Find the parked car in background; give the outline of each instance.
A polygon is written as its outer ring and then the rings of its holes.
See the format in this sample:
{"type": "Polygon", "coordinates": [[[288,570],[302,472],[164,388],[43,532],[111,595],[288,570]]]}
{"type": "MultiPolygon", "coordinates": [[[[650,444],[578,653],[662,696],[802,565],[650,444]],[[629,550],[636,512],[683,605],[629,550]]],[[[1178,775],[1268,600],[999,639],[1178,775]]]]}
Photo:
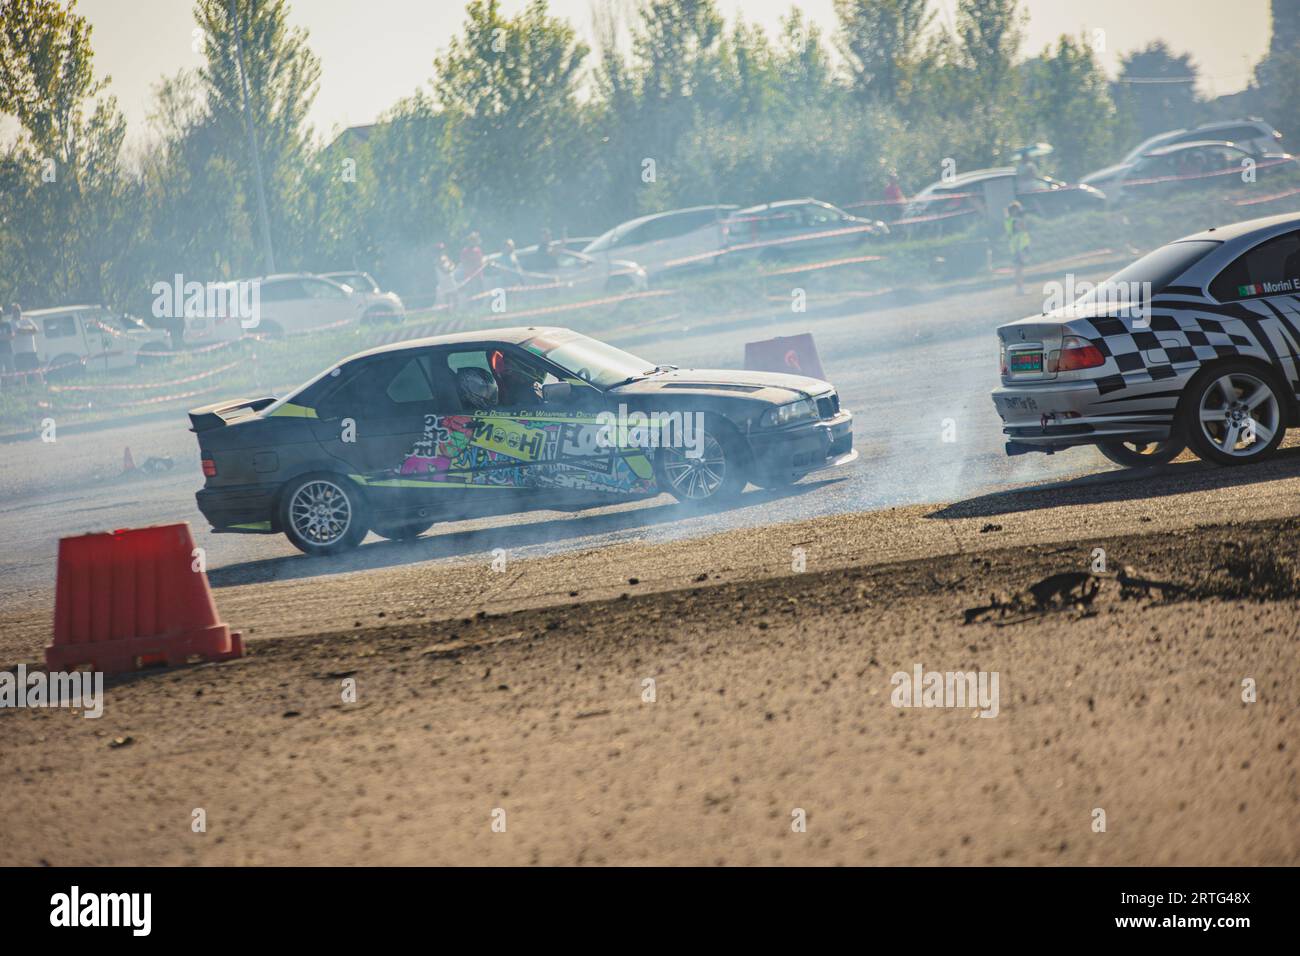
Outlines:
{"type": "Polygon", "coordinates": [[[1226,141],[1231,142],[1257,156],[1282,152],[1282,134],[1268,123],[1258,118],[1251,117],[1244,119],[1206,123],[1191,129],[1180,129],[1163,132],[1148,138],[1133,148],[1117,163],[1095,171],[1081,178],[1080,182],[1105,190],[1108,183],[1122,177],[1127,169],[1147,154],[1162,147],[1200,141],[1226,141]]]}
{"type": "Polygon", "coordinates": [[[644,216],[625,222],[603,234],[581,251],[593,259],[633,261],[651,276],[667,270],[697,267],[713,264],[725,250],[727,243],[725,220],[738,208],[735,204],[701,206],[644,216]]]}
{"type": "Polygon", "coordinates": [[[539,244],[516,250],[517,267],[505,262],[499,252],[485,257],[485,281],[491,286],[541,286],[552,284],[562,288],[579,288],[588,287],[605,292],[644,291],[648,286],[647,271],[635,262],[619,258],[594,257],[575,251],[557,242],[552,244],[549,255],[542,254],[539,244]]]}
{"type": "Polygon", "coordinates": [[[149,327],[134,317],[113,311],[101,305],[78,305],[27,311],[23,315],[37,325],[36,348],[41,368],[51,377],[72,377],[87,371],[112,371],[134,367],[141,359],[170,350],[166,333],[149,327]]]}
{"type": "Polygon", "coordinates": [[[1286,153],[1254,154],[1234,143],[1225,141],[1193,141],[1159,147],[1148,152],[1136,162],[1124,168],[1120,175],[1109,183],[1108,196],[1112,201],[1163,195],[1172,191],[1204,188],[1218,183],[1244,185],[1252,182],[1241,177],[1248,167],[1253,167],[1255,181],[1296,166],[1296,158],[1286,153]]]}
{"type": "Polygon", "coordinates": [[[358,324],[369,306],[367,299],[347,286],[333,280],[309,274],[281,274],[260,278],[259,283],[259,313],[256,324],[248,326],[250,332],[275,338],[358,324]]]}
{"type": "Polygon", "coordinates": [[[1071,184],[1046,176],[1018,176],[1016,167],[997,167],[972,171],[955,176],[949,181],[940,180],[919,192],[905,208],[904,218],[946,215],[964,217],[972,215],[984,215],[1000,223],[1006,206],[1013,200],[1019,200],[1028,212],[1047,217],[1091,209],[1103,209],[1106,201],[1106,195],[1094,187],[1082,184],[1071,184]]]}
{"type": "Polygon", "coordinates": [[[823,252],[857,247],[872,238],[889,235],[889,227],[882,221],[856,217],[828,203],[810,198],[771,202],[737,210],[725,222],[729,255],[776,259],[811,251],[823,252]]]}
{"type": "Polygon", "coordinates": [[[369,273],[362,271],[344,271],[319,274],[323,278],[328,279],[346,286],[363,298],[365,307],[362,317],[362,322],[383,321],[400,321],[405,315],[405,307],[400,297],[394,292],[384,292],[376,281],[369,273]]]}

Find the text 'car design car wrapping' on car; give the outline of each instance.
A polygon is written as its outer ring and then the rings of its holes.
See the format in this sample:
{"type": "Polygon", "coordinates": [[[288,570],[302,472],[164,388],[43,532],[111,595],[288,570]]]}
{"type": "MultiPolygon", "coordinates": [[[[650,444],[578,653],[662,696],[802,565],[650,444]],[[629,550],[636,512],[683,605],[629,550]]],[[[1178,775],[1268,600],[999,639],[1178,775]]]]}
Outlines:
{"type": "Polygon", "coordinates": [[[1126,465],[1167,462],[1189,445],[1199,457],[1227,465],[1263,459],[1279,446],[1287,426],[1297,422],[1300,387],[1300,215],[1287,214],[1205,231],[1165,245],[1130,265],[1069,306],[999,327],[1002,385],[991,395],[1005,427],[1009,455],[1094,443],[1111,459],[1126,465]]]}
{"type": "Polygon", "coordinates": [[[218,532],[282,532],[307,553],[328,553],[356,545],[370,529],[387,538],[416,537],[436,521],[537,509],[576,510],[669,492],[686,503],[733,500],[751,482],[768,488],[790,483],[817,469],[853,461],[852,418],[829,383],[800,376],[766,372],[685,370],[654,364],[565,328],[524,328],[462,333],[378,348],[347,359],[283,398],[221,403],[189,412],[201,451],[205,485],[197,494],[198,507],[218,532]]]}

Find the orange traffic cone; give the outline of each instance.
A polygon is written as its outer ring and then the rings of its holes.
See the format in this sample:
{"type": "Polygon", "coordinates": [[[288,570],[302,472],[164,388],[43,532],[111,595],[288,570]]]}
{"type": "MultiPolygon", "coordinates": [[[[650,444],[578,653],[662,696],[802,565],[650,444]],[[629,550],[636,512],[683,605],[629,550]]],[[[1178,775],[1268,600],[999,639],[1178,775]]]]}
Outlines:
{"type": "Polygon", "coordinates": [[[45,650],[49,670],[70,670],[85,666],[108,673],[132,671],[153,664],[180,665],[196,659],[216,661],[243,656],[242,636],[219,622],[206,575],[197,562],[189,524],[185,523],[68,537],[60,540],[53,641],[45,650]]]}
{"type": "Polygon", "coordinates": [[[126,446],[124,451],[123,462],[123,473],[127,473],[132,471],[136,468],[129,446],[126,446]]]}

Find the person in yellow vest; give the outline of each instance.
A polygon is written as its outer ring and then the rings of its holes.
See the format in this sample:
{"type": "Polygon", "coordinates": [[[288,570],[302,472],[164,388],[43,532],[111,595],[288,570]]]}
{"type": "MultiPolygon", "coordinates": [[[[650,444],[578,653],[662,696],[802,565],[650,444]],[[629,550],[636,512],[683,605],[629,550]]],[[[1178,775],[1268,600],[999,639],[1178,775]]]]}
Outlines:
{"type": "Polygon", "coordinates": [[[1024,284],[1024,268],[1030,243],[1030,236],[1023,206],[1016,200],[1007,205],[1004,225],[1014,266],[1017,294],[1023,295],[1025,291],[1024,284]]]}

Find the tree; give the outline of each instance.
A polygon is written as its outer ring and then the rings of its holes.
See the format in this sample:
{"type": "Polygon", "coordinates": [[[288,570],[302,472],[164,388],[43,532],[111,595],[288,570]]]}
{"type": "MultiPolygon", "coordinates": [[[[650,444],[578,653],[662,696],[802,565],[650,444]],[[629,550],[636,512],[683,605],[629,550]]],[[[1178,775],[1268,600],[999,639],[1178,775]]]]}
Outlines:
{"type": "Polygon", "coordinates": [[[1273,33],[1268,54],[1256,67],[1256,80],[1265,103],[1268,117],[1275,126],[1292,135],[1300,128],[1300,84],[1296,79],[1300,72],[1300,0],[1272,0],[1273,33]]]}
{"type": "MultiPolygon", "coordinates": [[[[319,62],[309,48],[306,32],[289,26],[287,0],[237,0],[234,4],[249,95],[248,107],[258,144],[273,242],[290,260],[300,253],[296,237],[302,233],[292,222],[308,161],[309,133],[305,121],[315,97],[320,73],[319,62]]],[[[211,141],[217,155],[229,162],[247,188],[227,190],[230,199],[244,202],[249,219],[256,221],[255,170],[244,123],[243,94],[230,0],[197,0],[194,10],[196,22],[203,32],[205,64],[198,73],[207,109],[207,124],[215,134],[211,141]]]]}
{"type": "Polygon", "coordinates": [[[1045,49],[1041,56],[1025,65],[1025,89],[1034,128],[1029,131],[1031,137],[1045,139],[1055,146],[1053,162],[1060,174],[1067,178],[1074,178],[1107,163],[1113,152],[1116,121],[1116,108],[1109,91],[1109,84],[1088,42],[1062,35],[1053,49],[1045,49]]]}
{"type": "Polygon", "coordinates": [[[133,195],[120,164],[125,125],[112,97],[94,101],[108,80],[96,81],[92,69],[91,27],[71,2],[65,7],[53,0],[0,0],[0,112],[17,117],[23,135],[5,154],[3,203],[0,207],[0,242],[10,269],[0,281],[0,290],[8,297],[49,304],[75,299],[95,301],[109,297],[108,265],[134,225],[133,195]]]}
{"type": "Polygon", "coordinates": [[[1198,72],[1189,54],[1174,55],[1163,41],[1155,41],[1145,47],[1121,57],[1118,102],[1130,113],[1143,138],[1162,131],[1193,125],[1196,119],[1197,105],[1195,87],[1198,72]]]}
{"type": "Polygon", "coordinates": [[[958,0],[956,18],[956,46],[954,51],[964,79],[958,100],[963,103],[962,113],[971,122],[966,131],[972,161],[981,164],[997,162],[1004,158],[1018,132],[1019,122],[1017,96],[1018,78],[1015,63],[1024,34],[1025,15],[1019,11],[1017,0],[958,0]]]}
{"type": "Polygon", "coordinates": [[[835,0],[834,8],[840,23],[840,48],[848,67],[854,92],[861,99],[888,106],[903,106],[909,100],[926,46],[926,35],[935,14],[928,9],[928,0],[835,0]]]}
{"type": "Polygon", "coordinates": [[[532,231],[555,220],[579,195],[572,172],[575,159],[582,154],[580,115],[577,102],[577,76],[588,51],[569,24],[549,15],[546,0],[532,0],[518,16],[508,19],[501,14],[498,0],[471,0],[463,33],[453,39],[445,55],[435,58],[434,97],[446,121],[443,143],[448,163],[474,225],[502,235],[521,229],[532,231]]]}

